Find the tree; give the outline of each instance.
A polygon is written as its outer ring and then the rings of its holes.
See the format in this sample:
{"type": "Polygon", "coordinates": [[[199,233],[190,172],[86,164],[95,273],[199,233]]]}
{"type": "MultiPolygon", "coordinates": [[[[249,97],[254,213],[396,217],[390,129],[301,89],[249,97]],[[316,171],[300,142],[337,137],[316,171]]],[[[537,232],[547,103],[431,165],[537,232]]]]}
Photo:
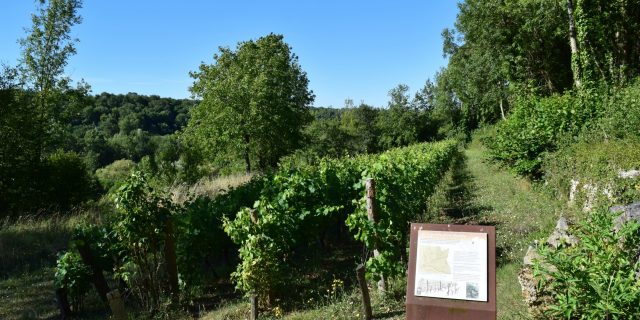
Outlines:
{"type": "Polygon", "coordinates": [[[213,56],[215,61],[212,65],[201,64],[199,71],[190,73],[195,80],[191,90],[192,94],[202,100],[192,111],[184,137],[191,141],[213,160],[226,156],[242,157],[245,163],[247,174],[252,170],[251,159],[257,159],[258,167],[262,169],[275,166],[280,157],[289,153],[300,146],[303,126],[310,121],[309,106],[314,101],[314,95],[308,88],[307,76],[298,63],[298,58],[284,41],[282,35],[270,34],[258,39],[238,43],[236,49],[219,48],[219,52],[213,56]]]}
{"type": "Polygon", "coordinates": [[[81,22],[81,18],[78,14],[78,10],[83,6],[81,0],[39,0],[38,14],[32,14],[32,27],[28,31],[27,37],[19,41],[23,50],[21,64],[21,69],[24,81],[30,85],[35,94],[33,101],[33,113],[37,123],[36,127],[38,140],[38,146],[35,157],[41,159],[47,145],[49,136],[59,127],[60,117],[63,114],[60,101],[61,93],[68,89],[69,79],[62,76],[69,57],[76,53],[74,44],[79,40],[71,38],[70,33],[72,26],[81,22]]]}
{"type": "Polygon", "coordinates": [[[377,151],[378,138],[379,134],[376,124],[379,110],[372,107],[362,102],[357,108],[355,107],[343,109],[343,113],[340,119],[341,127],[350,137],[350,149],[354,151],[351,153],[373,153],[377,151]]]}
{"type": "Polygon", "coordinates": [[[384,150],[395,147],[404,146],[417,142],[421,129],[422,121],[420,111],[415,108],[410,98],[408,85],[401,84],[389,91],[390,100],[388,104],[388,109],[381,113],[380,117],[378,117],[378,125],[380,132],[380,137],[379,141],[380,147],[384,150]]]}
{"type": "Polygon", "coordinates": [[[504,1],[497,0],[465,0],[459,4],[460,12],[455,23],[455,29],[444,29],[443,34],[443,54],[450,59],[446,70],[439,75],[446,78],[447,88],[460,108],[464,129],[471,130],[486,123],[492,123],[508,114],[509,102],[524,91],[548,95],[561,92],[572,87],[572,83],[570,62],[571,54],[567,39],[566,9],[560,1],[553,0],[504,1]]]}
{"type": "Polygon", "coordinates": [[[27,199],[27,195],[32,194],[35,188],[36,177],[33,173],[33,168],[37,168],[39,164],[39,159],[35,159],[32,154],[36,152],[37,147],[33,142],[37,140],[37,135],[33,129],[35,125],[28,106],[31,96],[20,89],[17,69],[4,66],[0,73],[0,142],[0,189],[0,214],[13,211],[13,206],[27,199]]]}

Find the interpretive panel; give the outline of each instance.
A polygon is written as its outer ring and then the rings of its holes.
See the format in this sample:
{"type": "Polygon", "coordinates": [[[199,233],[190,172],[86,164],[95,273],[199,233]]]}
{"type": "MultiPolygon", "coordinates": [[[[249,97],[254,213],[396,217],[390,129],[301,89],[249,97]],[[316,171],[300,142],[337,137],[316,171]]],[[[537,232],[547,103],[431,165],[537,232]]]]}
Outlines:
{"type": "Polygon", "coordinates": [[[440,231],[426,230],[418,230],[415,282],[415,295],[417,296],[477,301],[487,301],[487,262],[488,250],[486,233],[440,231]]]}
{"type": "Polygon", "coordinates": [[[496,240],[495,227],[491,226],[411,223],[410,235],[409,265],[406,296],[406,316],[408,320],[495,320],[497,315],[496,308],[495,248],[496,240]]]}

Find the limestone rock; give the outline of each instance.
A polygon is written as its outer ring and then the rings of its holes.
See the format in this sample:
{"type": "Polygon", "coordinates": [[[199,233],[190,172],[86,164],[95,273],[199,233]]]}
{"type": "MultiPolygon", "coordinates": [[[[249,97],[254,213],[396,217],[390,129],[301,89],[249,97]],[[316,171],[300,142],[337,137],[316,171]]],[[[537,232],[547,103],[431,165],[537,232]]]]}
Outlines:
{"type": "Polygon", "coordinates": [[[640,176],[640,170],[632,170],[624,171],[622,170],[618,172],[618,176],[621,178],[628,179],[632,179],[637,177],[640,176]]]}
{"type": "Polygon", "coordinates": [[[553,232],[547,240],[547,243],[557,249],[560,245],[565,244],[571,246],[577,243],[579,241],[574,236],[569,234],[568,231],[569,227],[566,218],[560,217],[553,232]]]}
{"type": "Polygon", "coordinates": [[[621,213],[614,222],[614,230],[617,232],[621,228],[623,224],[631,220],[635,220],[640,221],[640,202],[636,202],[625,206],[614,206],[610,208],[610,211],[614,213],[621,213]]]}

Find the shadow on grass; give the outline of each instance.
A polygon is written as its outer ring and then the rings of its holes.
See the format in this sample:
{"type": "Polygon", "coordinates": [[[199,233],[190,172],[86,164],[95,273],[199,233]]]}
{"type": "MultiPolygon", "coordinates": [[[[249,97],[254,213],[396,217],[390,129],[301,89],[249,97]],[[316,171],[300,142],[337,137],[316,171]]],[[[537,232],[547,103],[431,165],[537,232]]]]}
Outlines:
{"type": "MultiPolygon", "coordinates": [[[[0,281],[0,297],[2,297],[2,302],[0,305],[0,319],[60,319],[59,311],[55,301],[55,296],[53,282],[53,276],[54,270],[51,268],[42,268],[42,269],[16,276],[0,281]]],[[[84,299],[84,306],[82,312],[76,316],[79,319],[104,319],[108,316],[105,307],[96,294],[92,293],[84,299]]]]}
{"type": "Polygon", "coordinates": [[[317,307],[317,304],[331,301],[344,292],[353,289],[356,285],[355,268],[360,259],[362,245],[349,239],[344,243],[326,248],[315,246],[308,248],[307,254],[302,255],[298,258],[292,271],[292,282],[287,289],[289,293],[285,300],[284,308],[302,310],[317,307]]]}
{"type": "MultiPolygon", "coordinates": [[[[436,220],[448,223],[467,224],[479,222],[483,218],[483,214],[492,210],[493,208],[486,206],[479,206],[476,201],[477,193],[477,188],[474,182],[474,178],[467,167],[467,160],[464,153],[459,152],[453,157],[450,172],[444,178],[439,190],[429,204],[432,208],[430,214],[431,215],[437,214],[436,220]],[[434,209],[439,211],[433,213],[434,209]]],[[[490,221],[481,221],[491,226],[490,221]]]]}
{"type": "MultiPolygon", "coordinates": [[[[441,184],[441,189],[430,202],[431,208],[429,214],[431,218],[429,222],[435,221],[441,223],[465,224],[468,225],[472,224],[492,226],[497,228],[503,223],[493,219],[489,219],[487,213],[490,213],[494,208],[484,205],[480,205],[477,200],[479,195],[479,191],[475,183],[474,178],[467,166],[467,158],[465,154],[460,152],[453,159],[450,171],[441,184]]],[[[496,248],[496,263],[497,267],[512,262],[506,253],[510,252],[510,248],[498,245],[496,248]]]]}

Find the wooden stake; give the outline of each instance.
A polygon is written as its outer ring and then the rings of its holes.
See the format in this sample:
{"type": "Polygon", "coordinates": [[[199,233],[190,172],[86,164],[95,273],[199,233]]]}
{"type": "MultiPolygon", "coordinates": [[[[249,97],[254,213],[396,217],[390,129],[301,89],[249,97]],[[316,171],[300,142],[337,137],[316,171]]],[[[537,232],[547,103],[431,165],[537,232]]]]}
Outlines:
{"type": "Polygon", "coordinates": [[[107,298],[109,303],[109,305],[113,314],[113,318],[116,320],[128,320],[123,300],[118,289],[115,289],[107,294],[107,298]]]}
{"type": "Polygon", "coordinates": [[[251,307],[251,311],[250,320],[258,320],[258,314],[259,316],[258,309],[258,297],[256,294],[252,294],[250,297],[251,307]]]}
{"type": "Polygon", "coordinates": [[[372,320],[372,312],[369,292],[367,284],[365,277],[365,268],[363,264],[359,264],[356,269],[357,278],[360,288],[362,294],[363,310],[363,320],[372,320]]]}
{"type": "MultiPolygon", "coordinates": [[[[379,223],[378,222],[377,215],[377,211],[375,199],[375,179],[370,178],[365,181],[366,193],[367,191],[366,199],[368,219],[375,224],[379,223]]],[[[386,286],[384,278],[381,275],[381,279],[377,283],[378,290],[382,291],[382,292],[386,291],[386,286]]],[[[374,258],[377,258],[380,254],[377,245],[373,249],[374,258]]]]}

